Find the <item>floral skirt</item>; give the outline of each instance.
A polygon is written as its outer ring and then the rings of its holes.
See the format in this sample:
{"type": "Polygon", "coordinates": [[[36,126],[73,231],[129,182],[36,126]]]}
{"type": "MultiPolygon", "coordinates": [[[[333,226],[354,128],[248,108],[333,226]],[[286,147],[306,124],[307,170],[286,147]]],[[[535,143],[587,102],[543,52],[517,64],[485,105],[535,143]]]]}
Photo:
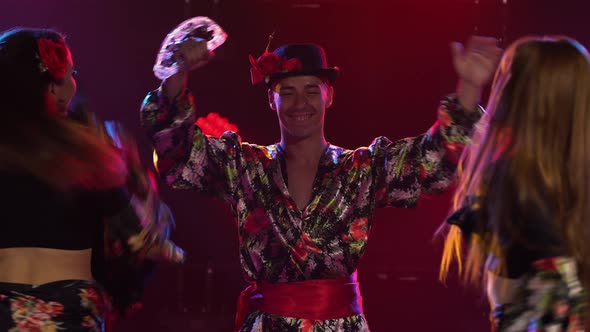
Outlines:
{"type": "Polygon", "coordinates": [[[240,332],[314,332],[322,331],[339,332],[369,332],[369,326],[363,314],[338,319],[322,320],[316,320],[292,318],[269,314],[258,311],[254,311],[248,315],[243,325],[237,330],[240,332]]]}
{"type": "Polygon", "coordinates": [[[520,290],[514,303],[506,304],[497,307],[492,314],[492,332],[582,332],[586,331],[584,324],[588,308],[586,294],[578,278],[575,259],[567,257],[554,257],[533,262],[533,271],[526,275],[524,285],[520,290]]]}
{"type": "Polygon", "coordinates": [[[0,332],[50,332],[59,331],[102,332],[106,331],[105,315],[108,305],[106,297],[100,287],[91,281],[73,280],[64,280],[40,285],[34,285],[10,283],[0,283],[0,332]]]}

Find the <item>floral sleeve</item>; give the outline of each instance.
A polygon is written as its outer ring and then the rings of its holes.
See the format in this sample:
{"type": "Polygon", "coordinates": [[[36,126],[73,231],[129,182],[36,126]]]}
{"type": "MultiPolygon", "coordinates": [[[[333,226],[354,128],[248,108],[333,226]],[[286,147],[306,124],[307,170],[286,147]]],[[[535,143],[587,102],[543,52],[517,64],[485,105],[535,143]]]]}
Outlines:
{"type": "Polygon", "coordinates": [[[168,184],[175,188],[192,188],[227,199],[234,193],[240,167],[241,142],[238,135],[228,131],[219,138],[204,135],[200,128],[195,124],[195,108],[193,96],[186,90],[178,97],[172,101],[165,97],[159,89],[149,93],[145,99],[140,112],[141,123],[155,147],[158,171],[168,184]]]}
{"type": "Polygon", "coordinates": [[[500,305],[493,309],[491,314],[492,326],[492,332],[520,331],[541,332],[579,332],[586,331],[588,305],[586,291],[583,287],[577,269],[577,262],[573,257],[565,256],[557,256],[538,260],[532,263],[532,270],[521,279],[522,285],[518,290],[512,303],[500,305]]]}
{"type": "Polygon", "coordinates": [[[182,263],[185,257],[184,252],[169,239],[174,222],[172,215],[168,206],[161,201],[153,191],[149,193],[147,199],[139,199],[135,196],[128,198],[123,189],[95,194],[95,203],[104,217],[104,226],[101,241],[93,247],[92,270],[94,278],[103,286],[110,297],[116,316],[125,316],[141,301],[146,283],[153,273],[156,267],[156,263],[166,261],[174,263],[182,263]]]}
{"type": "Polygon", "coordinates": [[[381,207],[389,205],[399,207],[412,207],[416,206],[422,194],[432,194],[441,192],[450,186],[453,182],[458,161],[465,145],[469,142],[473,127],[483,113],[482,109],[472,112],[467,112],[462,109],[456,96],[450,95],[443,99],[438,110],[438,119],[430,129],[422,135],[393,142],[384,137],[377,138],[369,148],[372,155],[372,161],[375,174],[375,198],[377,206],[381,207]]]}
{"type": "MultiPolygon", "coordinates": [[[[149,170],[138,164],[137,147],[133,141],[125,139],[126,135],[121,127],[113,137],[121,138],[121,151],[125,155],[129,173],[126,185],[123,187],[100,191],[83,191],[82,196],[89,205],[89,214],[96,216],[102,220],[101,229],[97,230],[98,235],[92,251],[92,273],[95,280],[99,282],[109,296],[113,310],[108,310],[110,319],[126,315],[141,303],[145,286],[155,269],[158,262],[182,263],[185,258],[184,252],[169,239],[174,222],[171,211],[165,203],[160,200],[155,183],[152,179],[149,170]]],[[[103,126],[103,122],[95,125],[103,126]]]]}

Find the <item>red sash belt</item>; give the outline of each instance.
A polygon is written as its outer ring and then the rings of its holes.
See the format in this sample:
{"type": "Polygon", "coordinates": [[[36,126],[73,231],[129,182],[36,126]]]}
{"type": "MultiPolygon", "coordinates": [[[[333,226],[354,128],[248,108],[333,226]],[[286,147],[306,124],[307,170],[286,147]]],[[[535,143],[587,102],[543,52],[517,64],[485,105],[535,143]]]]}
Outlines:
{"type": "Polygon", "coordinates": [[[362,313],[362,298],[357,280],[356,270],[350,277],[335,279],[308,280],[300,282],[278,283],[270,283],[262,281],[254,282],[241,293],[239,300],[236,318],[236,331],[238,331],[249,313],[253,310],[258,310],[270,314],[303,319],[318,320],[334,319],[352,316],[362,313]]]}

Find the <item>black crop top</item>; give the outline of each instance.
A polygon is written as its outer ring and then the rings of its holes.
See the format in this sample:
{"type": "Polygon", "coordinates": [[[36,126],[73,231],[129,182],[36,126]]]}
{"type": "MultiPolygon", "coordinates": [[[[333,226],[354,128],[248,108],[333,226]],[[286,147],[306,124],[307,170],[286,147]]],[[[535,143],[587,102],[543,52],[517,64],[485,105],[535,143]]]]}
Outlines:
{"type": "MultiPolygon", "coordinates": [[[[517,191],[514,187],[509,196],[502,199],[506,204],[511,206],[513,220],[524,220],[523,226],[519,229],[522,239],[517,241],[509,239],[505,231],[499,230],[500,243],[505,253],[506,271],[503,276],[510,278],[518,278],[531,270],[533,261],[551,257],[568,255],[565,241],[559,231],[554,224],[553,215],[547,206],[534,206],[530,204],[521,207],[517,202],[517,191]]],[[[482,211],[479,207],[484,205],[485,196],[477,199],[471,197],[470,202],[449,216],[446,222],[459,226],[464,236],[468,237],[473,233],[491,232],[494,226],[490,225],[482,225],[483,213],[493,214],[494,211],[482,211]]]]}
{"type": "Polygon", "coordinates": [[[0,234],[0,248],[25,247],[34,247],[73,250],[87,249],[93,247],[101,238],[103,234],[103,219],[114,214],[128,206],[128,200],[125,191],[121,189],[97,192],[75,190],[66,192],[58,190],[30,175],[1,172],[0,177],[2,224],[0,234]]]}

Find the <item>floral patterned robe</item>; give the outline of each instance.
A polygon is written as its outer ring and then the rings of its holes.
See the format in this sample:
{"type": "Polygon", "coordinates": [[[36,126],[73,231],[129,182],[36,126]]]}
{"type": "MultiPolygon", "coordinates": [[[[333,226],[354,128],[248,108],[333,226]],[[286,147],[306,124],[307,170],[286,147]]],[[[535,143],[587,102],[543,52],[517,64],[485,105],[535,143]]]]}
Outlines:
{"type": "MultiPolygon", "coordinates": [[[[374,208],[387,206],[404,207],[415,207],[423,193],[437,193],[449,187],[453,180],[458,159],[474,125],[482,115],[481,111],[465,112],[454,95],[443,99],[438,110],[438,121],[423,135],[393,142],[384,137],[376,138],[370,146],[351,150],[329,145],[319,162],[309,206],[298,208],[289,193],[284,154],[278,144],[266,146],[244,143],[234,132],[226,132],[219,138],[204,135],[195,122],[194,99],[187,90],[174,100],[168,100],[159,89],[146,95],[141,111],[141,123],[151,139],[157,152],[159,173],[172,188],[184,189],[191,188],[220,197],[230,205],[235,215],[239,233],[241,265],[246,278],[251,281],[262,280],[274,283],[345,277],[354,272],[365,249],[372,223],[374,208]]],[[[363,315],[320,321],[285,317],[254,311],[249,314],[239,331],[368,331],[368,326],[363,315]]]]}

